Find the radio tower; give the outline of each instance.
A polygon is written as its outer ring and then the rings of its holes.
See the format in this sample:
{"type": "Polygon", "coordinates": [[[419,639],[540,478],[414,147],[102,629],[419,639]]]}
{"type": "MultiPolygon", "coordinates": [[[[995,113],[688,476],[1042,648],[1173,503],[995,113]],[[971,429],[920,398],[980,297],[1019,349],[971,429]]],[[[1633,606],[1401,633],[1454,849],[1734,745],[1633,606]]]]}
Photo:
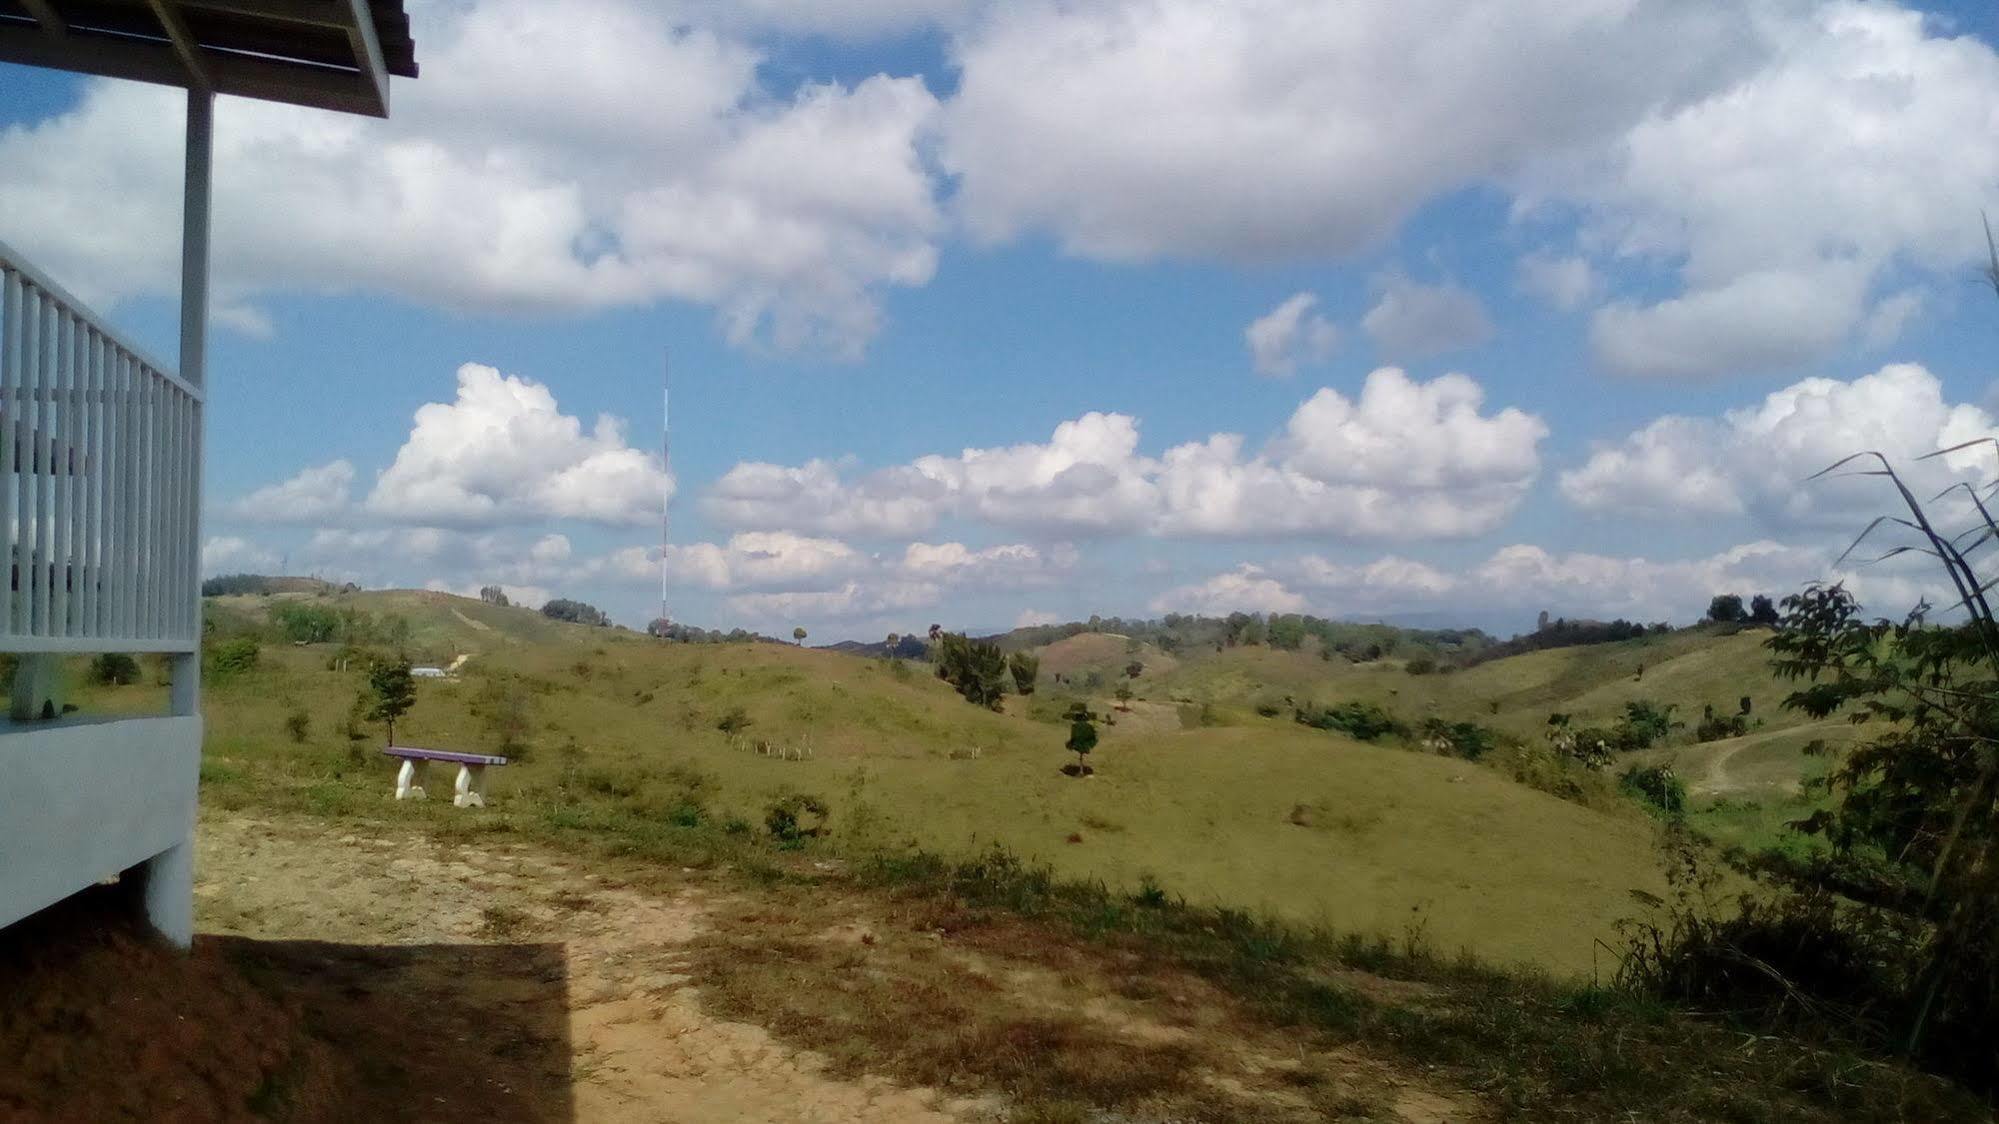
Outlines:
{"type": "Polygon", "coordinates": [[[670,448],[670,352],[663,355],[662,382],[662,465],[669,485],[663,494],[661,532],[661,596],[659,618],[670,623],[668,611],[668,547],[670,540],[670,507],[672,494],[670,448]]]}

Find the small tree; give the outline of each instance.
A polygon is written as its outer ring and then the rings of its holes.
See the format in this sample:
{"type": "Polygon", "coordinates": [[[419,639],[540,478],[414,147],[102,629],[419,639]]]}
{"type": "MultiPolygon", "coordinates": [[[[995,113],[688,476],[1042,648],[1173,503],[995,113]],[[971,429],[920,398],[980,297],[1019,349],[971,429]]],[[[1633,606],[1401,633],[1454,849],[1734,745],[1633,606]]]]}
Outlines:
{"type": "Polygon", "coordinates": [[[500,585],[487,585],[481,587],[479,592],[482,602],[500,607],[510,607],[510,602],[500,585]]]}
{"type": "Polygon", "coordinates": [[[807,630],[802,626],[793,628],[792,635],[795,642],[801,647],[808,634],[807,630]]]}
{"type": "Polygon", "coordinates": [[[1708,620],[1719,623],[1743,623],[1749,619],[1749,613],[1745,610],[1741,596],[1730,593],[1717,595],[1712,598],[1707,613],[1708,620]]]}
{"type": "Polygon", "coordinates": [[[1039,670],[1039,658],[1025,652],[1014,652],[1008,658],[1008,666],[1018,694],[1024,696],[1033,694],[1039,670]]]}
{"type": "Polygon", "coordinates": [[[1758,594],[1751,599],[1748,617],[1750,623],[1762,625],[1775,626],[1780,623],[1779,611],[1769,596],[1758,594]]]}
{"type": "Polygon", "coordinates": [[[1077,754],[1079,759],[1077,769],[1079,776],[1086,767],[1087,758],[1098,743],[1098,733],[1093,723],[1086,718],[1079,718],[1072,721],[1069,736],[1065,745],[1068,750],[1077,754]]]}
{"type": "Polygon", "coordinates": [[[1124,670],[1125,676],[1131,679],[1135,679],[1141,675],[1144,669],[1143,663],[1137,660],[1133,660],[1127,664],[1124,670]]]}
{"type": "Polygon", "coordinates": [[[367,714],[368,720],[384,722],[389,745],[395,745],[394,732],[395,723],[412,708],[416,699],[416,687],[409,660],[404,656],[393,660],[380,660],[369,668],[367,694],[368,701],[367,714]]]}
{"type": "Polygon", "coordinates": [[[1125,712],[1129,712],[1130,708],[1129,704],[1134,694],[1133,690],[1128,681],[1121,681],[1116,689],[1115,694],[1118,701],[1118,709],[1125,712]]]}

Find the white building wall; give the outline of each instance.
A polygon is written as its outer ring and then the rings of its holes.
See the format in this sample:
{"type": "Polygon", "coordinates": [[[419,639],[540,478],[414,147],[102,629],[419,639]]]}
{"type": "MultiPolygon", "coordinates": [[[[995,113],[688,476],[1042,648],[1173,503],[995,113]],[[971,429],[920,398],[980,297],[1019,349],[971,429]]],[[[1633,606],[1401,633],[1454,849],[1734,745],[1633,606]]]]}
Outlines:
{"type": "Polygon", "coordinates": [[[0,734],[0,926],[8,925],[96,882],[142,863],[149,863],[146,901],[152,922],[172,941],[186,947],[193,934],[191,875],[202,721],[192,716],[109,720],[73,720],[7,727],[0,734]]]}

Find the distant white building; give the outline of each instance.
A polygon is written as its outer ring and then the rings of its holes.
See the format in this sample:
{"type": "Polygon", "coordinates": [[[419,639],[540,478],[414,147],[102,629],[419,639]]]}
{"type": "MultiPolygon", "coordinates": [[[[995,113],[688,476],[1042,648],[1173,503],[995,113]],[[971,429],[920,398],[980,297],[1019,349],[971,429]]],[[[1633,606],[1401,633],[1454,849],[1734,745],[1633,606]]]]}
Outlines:
{"type": "Polygon", "coordinates": [[[419,666],[411,668],[411,675],[417,678],[440,679],[448,678],[448,674],[444,669],[433,666],[419,666]]]}

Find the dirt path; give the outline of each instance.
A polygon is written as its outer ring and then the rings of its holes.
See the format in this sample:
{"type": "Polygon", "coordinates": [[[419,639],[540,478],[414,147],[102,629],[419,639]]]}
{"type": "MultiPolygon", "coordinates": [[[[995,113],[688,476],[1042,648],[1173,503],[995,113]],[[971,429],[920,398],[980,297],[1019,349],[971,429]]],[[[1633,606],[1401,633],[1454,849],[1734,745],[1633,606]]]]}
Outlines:
{"type": "Polygon", "coordinates": [[[254,969],[302,978],[308,1009],[338,1046],[346,1032],[377,1043],[402,1033],[438,1038],[439,1027],[380,1025],[457,1006],[464,1016],[443,1033],[491,1040],[498,1064],[463,1073],[426,1061],[424,1043],[367,1062],[408,1068],[375,1077],[410,1087],[409,1118],[490,1120],[920,1122],[983,1119],[977,1103],[877,1080],[843,1081],[825,1077],[819,1057],[778,1043],[761,1027],[706,1016],[683,969],[686,945],[700,935],[716,898],[697,886],[669,897],[652,896],[536,852],[501,846],[456,847],[406,837],[389,840],[315,833],[297,826],[234,817],[208,819],[202,827],[198,900],[201,932],[254,969]],[[316,1000],[349,1004],[387,991],[424,996],[416,1011],[386,1005],[350,1028],[314,1009],[316,1000]]]}
{"type": "Polygon", "coordinates": [[[1232,999],[1195,979],[1142,964],[1107,965],[1085,948],[1057,947],[1025,929],[1010,940],[945,940],[943,928],[882,912],[887,904],[803,888],[748,892],[702,874],[593,863],[490,837],[459,844],[215,811],[203,818],[197,900],[201,947],[302,1013],[306,1029],[358,1073],[363,1104],[340,1106],[334,1117],[452,1121],[923,1122],[1057,1119],[1302,1121],[1344,1117],[1429,1122],[1476,1118],[1476,1101],[1351,1050],[1313,1051],[1288,1032],[1243,1021],[1232,999]],[[1074,1109],[1071,1093],[1120,1070],[1165,1099],[1129,1101],[1139,1112],[1030,1114],[1000,1095],[960,1094],[997,1086],[1074,1109]],[[951,1093],[871,1075],[877,1070],[950,1085],[951,1093]],[[806,1045],[838,1051],[837,1063],[806,1045]]]}

